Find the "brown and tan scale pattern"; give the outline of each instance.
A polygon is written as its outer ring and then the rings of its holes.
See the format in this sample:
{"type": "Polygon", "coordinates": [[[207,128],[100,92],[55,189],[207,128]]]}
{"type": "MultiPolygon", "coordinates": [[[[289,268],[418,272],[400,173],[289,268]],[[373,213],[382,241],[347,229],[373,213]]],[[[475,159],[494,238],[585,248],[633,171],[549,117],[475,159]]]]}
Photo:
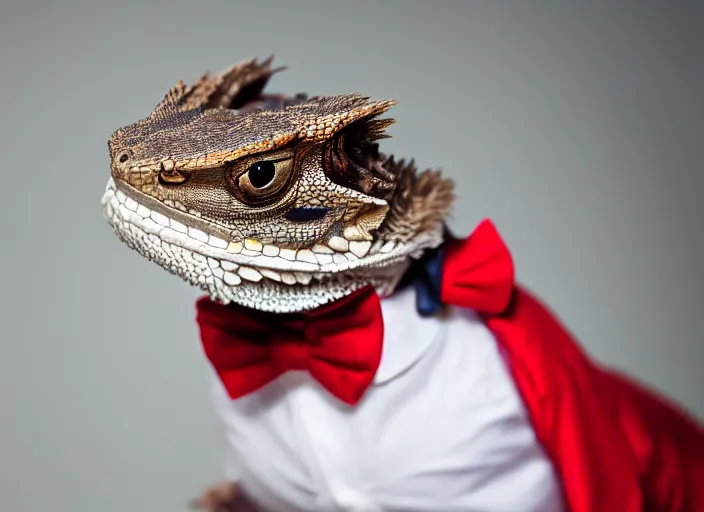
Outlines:
{"type": "Polygon", "coordinates": [[[412,258],[420,257],[425,249],[442,244],[443,222],[453,202],[452,183],[435,171],[418,172],[414,165],[379,152],[378,143],[393,120],[377,118],[395,104],[394,100],[374,100],[358,94],[315,97],[264,94],[265,86],[274,72],[271,58],[261,62],[252,58],[216,75],[206,73],[189,86],[179,80],[146,118],[114,132],[108,143],[112,174],[105,196],[105,214],[119,236],[131,248],[179,276],[210,291],[214,297],[276,311],[289,310],[318,302],[302,298],[314,290],[329,300],[361,283],[373,281],[380,290],[391,290],[412,258]],[[200,274],[194,261],[208,263],[200,274]]]}

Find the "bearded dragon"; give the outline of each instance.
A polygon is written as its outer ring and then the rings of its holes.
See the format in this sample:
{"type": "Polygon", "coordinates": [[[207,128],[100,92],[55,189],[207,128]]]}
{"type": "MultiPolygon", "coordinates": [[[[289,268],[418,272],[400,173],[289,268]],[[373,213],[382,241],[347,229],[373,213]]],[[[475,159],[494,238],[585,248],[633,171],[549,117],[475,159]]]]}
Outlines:
{"type": "Polygon", "coordinates": [[[357,93],[327,96],[268,94],[264,90],[272,75],[284,68],[273,68],[271,59],[243,61],[218,74],[207,73],[187,86],[182,80],[171,88],[148,116],[113,133],[108,142],[111,174],[102,200],[104,215],[120,240],[146,258],[209,294],[212,299],[265,311],[283,313],[310,310],[372,284],[381,297],[391,294],[411,262],[444,242],[444,220],[453,202],[453,183],[436,170],[419,172],[413,161],[398,160],[379,151],[379,143],[394,120],[380,117],[396,103],[392,100],[374,100],[357,93]]]}
{"type": "MultiPolygon", "coordinates": [[[[352,482],[361,477],[369,459],[384,468],[386,487],[362,486],[363,491],[383,489],[372,496],[347,491],[341,470],[335,464],[320,466],[331,452],[310,443],[327,455],[311,465],[332,470],[331,480],[306,474],[301,480],[284,477],[267,482],[291,503],[330,503],[330,510],[383,510],[382,501],[394,510],[418,509],[486,509],[489,495],[505,510],[561,510],[563,494],[570,510],[681,509],[685,500],[700,511],[704,496],[697,490],[704,474],[703,429],[657,396],[610,371],[599,371],[555,317],[527,292],[514,283],[510,255],[491,225],[485,224],[461,244],[443,244],[451,238],[444,224],[454,199],[452,182],[435,169],[419,172],[414,163],[383,154],[378,146],[392,120],[381,118],[395,103],[355,94],[319,96],[268,94],[263,90],[276,69],[267,61],[248,60],[216,75],[206,74],[190,85],[178,81],[146,118],[114,131],[108,142],[111,174],[103,199],[104,215],[120,239],[143,256],[208,293],[213,300],[276,314],[309,311],[371,285],[382,298],[394,293],[403,299],[402,277],[413,274],[411,266],[428,268],[446,246],[448,253],[437,288],[442,290],[441,303],[483,313],[448,317],[441,344],[432,350],[432,371],[398,366],[405,379],[385,381],[387,393],[371,393],[374,404],[365,417],[384,425],[385,452],[374,436],[359,433],[361,456],[352,460],[352,482]],[[422,444],[423,456],[408,460],[399,470],[398,455],[406,451],[422,444]],[[390,421],[382,413],[390,409],[400,415],[409,421],[390,421]],[[666,451],[642,450],[643,442],[666,451]],[[626,411],[615,419],[609,411],[626,411]],[[433,497],[418,496],[419,487],[433,497]]],[[[275,410],[276,394],[265,394],[251,407],[226,400],[220,411],[231,421],[251,425],[231,441],[239,447],[255,442],[307,458],[299,444],[316,436],[289,436],[291,411],[313,406],[313,419],[329,438],[356,410],[318,407],[326,402],[291,401],[275,410]],[[259,420],[270,428],[258,429],[259,420]]],[[[246,487],[232,481],[211,487],[192,505],[214,511],[235,506],[246,487]]],[[[391,338],[402,357],[414,336],[398,326],[391,338]]],[[[246,459],[263,474],[273,467],[263,451],[246,459]]],[[[423,324],[410,308],[399,316],[411,331],[423,324]]],[[[218,305],[219,309],[241,313],[242,307],[218,305]]]]}

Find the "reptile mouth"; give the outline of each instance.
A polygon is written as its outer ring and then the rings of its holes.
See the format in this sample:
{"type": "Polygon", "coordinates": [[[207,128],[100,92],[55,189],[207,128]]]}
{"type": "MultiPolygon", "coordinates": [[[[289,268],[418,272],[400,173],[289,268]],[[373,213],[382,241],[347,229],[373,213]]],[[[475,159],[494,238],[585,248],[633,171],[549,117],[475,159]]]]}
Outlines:
{"type": "MultiPolygon", "coordinates": [[[[385,267],[419,253],[419,244],[425,248],[428,244],[418,240],[406,244],[380,240],[356,243],[338,237],[331,239],[328,245],[317,244],[311,248],[299,249],[282,248],[253,239],[231,241],[205,232],[192,226],[188,227],[182,222],[137,202],[117,187],[111,178],[103,197],[104,212],[108,221],[123,238],[131,232],[142,232],[151,245],[168,245],[180,247],[198,255],[213,267],[223,269],[223,279],[228,285],[235,286],[243,281],[256,282],[266,279],[290,285],[308,285],[312,279],[322,279],[326,276],[365,267],[385,267]]],[[[188,223],[193,224],[189,218],[188,223]]]]}

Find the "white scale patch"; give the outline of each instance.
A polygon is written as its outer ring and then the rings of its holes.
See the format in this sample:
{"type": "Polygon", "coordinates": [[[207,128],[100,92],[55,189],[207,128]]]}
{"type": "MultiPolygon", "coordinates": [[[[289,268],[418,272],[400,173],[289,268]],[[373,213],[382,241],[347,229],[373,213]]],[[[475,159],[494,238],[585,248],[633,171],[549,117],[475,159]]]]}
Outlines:
{"type": "Polygon", "coordinates": [[[378,241],[374,243],[348,241],[339,237],[332,238],[329,245],[316,245],[310,249],[294,250],[264,244],[254,239],[230,242],[197,230],[139,204],[116,187],[112,177],[108,183],[102,201],[105,217],[120,239],[128,246],[170,272],[207,292],[213,299],[226,303],[233,302],[256,309],[281,313],[308,310],[343,297],[368,284],[374,285],[381,297],[390,294],[413,258],[419,257],[425,249],[439,245],[443,235],[440,229],[406,244],[378,241]]]}

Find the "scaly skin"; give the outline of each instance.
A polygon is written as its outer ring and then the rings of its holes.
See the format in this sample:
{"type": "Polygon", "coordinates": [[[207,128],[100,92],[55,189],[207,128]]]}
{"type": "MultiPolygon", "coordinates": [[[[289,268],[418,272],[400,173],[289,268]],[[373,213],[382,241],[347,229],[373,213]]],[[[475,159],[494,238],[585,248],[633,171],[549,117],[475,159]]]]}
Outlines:
{"type": "Polygon", "coordinates": [[[394,104],[393,100],[376,101],[354,94],[325,97],[266,95],[262,91],[273,72],[270,59],[263,62],[245,61],[216,76],[205,75],[191,86],[178,82],[148,117],[116,131],[108,141],[112,172],[103,200],[104,214],[121,240],[136,251],[223,302],[234,302],[266,311],[287,312],[308,310],[346,295],[369,283],[383,296],[391,293],[412,259],[443,242],[443,220],[453,200],[452,183],[433,171],[417,172],[412,162],[399,161],[378,152],[378,141],[391,121],[378,118],[394,104]]]}

